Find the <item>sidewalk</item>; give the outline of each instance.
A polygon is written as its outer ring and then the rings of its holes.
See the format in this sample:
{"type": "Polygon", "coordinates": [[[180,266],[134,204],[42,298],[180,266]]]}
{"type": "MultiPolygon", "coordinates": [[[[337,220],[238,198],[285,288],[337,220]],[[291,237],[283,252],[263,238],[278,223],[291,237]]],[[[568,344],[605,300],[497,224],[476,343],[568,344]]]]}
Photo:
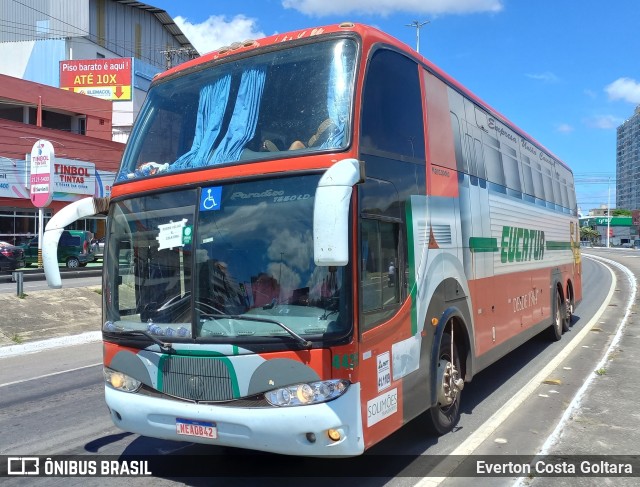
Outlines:
{"type": "Polygon", "coordinates": [[[47,339],[75,335],[91,331],[99,331],[101,327],[101,286],[93,287],[67,288],[39,291],[30,291],[21,298],[14,293],[0,293],[0,347],[25,343],[47,339]]]}
{"type": "MultiPolygon", "coordinates": [[[[640,394],[640,337],[637,313],[638,299],[637,277],[640,273],[640,266],[635,259],[626,259],[625,264],[629,272],[610,263],[619,278],[610,307],[614,314],[608,313],[609,318],[599,322],[603,332],[611,324],[617,325],[614,333],[600,340],[609,342],[604,358],[593,365],[593,373],[584,383],[565,412],[553,435],[547,441],[541,454],[564,457],[587,456],[590,465],[603,469],[587,477],[573,478],[566,476],[561,478],[541,477],[521,479],[521,484],[528,487],[600,485],[636,486],[640,475],[640,413],[638,409],[638,398],[640,394]],[[615,474],[619,464],[631,464],[634,476],[624,478],[615,474]],[[612,324],[612,318],[617,315],[620,321],[612,324]],[[629,295],[634,298],[627,307],[629,295]]],[[[586,253],[612,260],[615,254],[590,250],[586,253]]]]}

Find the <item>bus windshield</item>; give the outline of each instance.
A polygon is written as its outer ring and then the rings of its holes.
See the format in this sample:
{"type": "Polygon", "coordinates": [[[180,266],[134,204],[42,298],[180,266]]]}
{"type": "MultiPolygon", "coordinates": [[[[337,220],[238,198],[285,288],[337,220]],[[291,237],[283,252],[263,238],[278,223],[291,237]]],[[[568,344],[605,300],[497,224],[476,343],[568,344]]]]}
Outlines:
{"type": "Polygon", "coordinates": [[[166,340],[197,339],[228,343],[257,343],[323,340],[345,336],[350,330],[346,267],[315,267],[313,256],[312,221],[314,194],[320,175],[301,176],[207,186],[143,196],[115,202],[111,208],[109,234],[105,264],[105,299],[106,321],[103,329],[107,332],[130,334],[145,332],[166,340]]]}
{"type": "Polygon", "coordinates": [[[208,64],[198,71],[189,71],[185,74],[156,84],[150,90],[126,149],[118,180],[128,180],[228,163],[242,163],[276,157],[280,158],[327,150],[335,151],[346,147],[348,143],[357,46],[352,39],[334,39],[267,52],[217,65],[208,64]]]}

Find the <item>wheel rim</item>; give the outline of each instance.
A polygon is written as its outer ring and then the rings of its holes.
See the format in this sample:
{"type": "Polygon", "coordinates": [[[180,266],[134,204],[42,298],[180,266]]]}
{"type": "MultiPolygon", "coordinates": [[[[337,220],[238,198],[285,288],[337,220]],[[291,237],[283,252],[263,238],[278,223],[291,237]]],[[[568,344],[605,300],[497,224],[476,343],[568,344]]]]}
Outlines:
{"type": "Polygon", "coordinates": [[[562,334],[563,326],[563,319],[561,311],[561,308],[562,302],[558,294],[556,311],[555,324],[556,328],[559,333],[562,334]]]}
{"type": "Polygon", "coordinates": [[[446,413],[448,410],[456,405],[460,392],[460,388],[456,385],[459,378],[459,373],[455,366],[449,359],[448,355],[443,355],[440,359],[437,370],[438,376],[438,403],[441,410],[446,413]]]}

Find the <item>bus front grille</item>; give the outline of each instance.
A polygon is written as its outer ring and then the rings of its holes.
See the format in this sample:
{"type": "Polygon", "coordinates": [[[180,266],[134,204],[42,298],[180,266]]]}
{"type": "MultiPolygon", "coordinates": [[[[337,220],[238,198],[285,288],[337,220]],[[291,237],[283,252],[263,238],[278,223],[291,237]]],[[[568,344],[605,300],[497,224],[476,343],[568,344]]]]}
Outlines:
{"type": "Polygon", "coordinates": [[[168,356],[162,364],[162,392],[177,397],[197,401],[225,401],[233,399],[233,385],[227,364],[222,360],[214,358],[201,358],[168,356]]]}

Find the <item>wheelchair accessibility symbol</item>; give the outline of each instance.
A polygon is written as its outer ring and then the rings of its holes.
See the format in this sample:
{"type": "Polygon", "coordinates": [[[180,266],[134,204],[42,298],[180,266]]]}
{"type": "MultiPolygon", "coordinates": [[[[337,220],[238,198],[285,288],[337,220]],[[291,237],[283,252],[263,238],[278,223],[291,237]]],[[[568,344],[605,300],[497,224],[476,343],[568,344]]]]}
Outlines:
{"type": "Polygon", "coordinates": [[[206,211],[219,210],[221,207],[221,195],[222,187],[209,187],[207,188],[202,188],[200,203],[200,211],[206,211]]]}

